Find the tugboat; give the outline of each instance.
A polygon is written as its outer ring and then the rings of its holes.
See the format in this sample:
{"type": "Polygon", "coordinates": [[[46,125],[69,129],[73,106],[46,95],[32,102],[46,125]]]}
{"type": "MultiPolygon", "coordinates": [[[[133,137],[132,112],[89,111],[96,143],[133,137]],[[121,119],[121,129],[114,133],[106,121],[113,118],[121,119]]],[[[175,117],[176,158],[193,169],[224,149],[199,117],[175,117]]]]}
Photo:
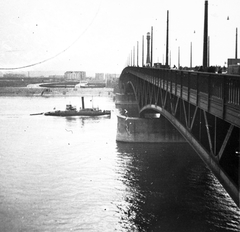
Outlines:
{"type": "Polygon", "coordinates": [[[109,110],[103,110],[95,108],[85,108],[84,105],[84,97],[82,97],[82,109],[81,109],[78,111],[75,107],[70,104],[67,104],[66,106],[66,110],[62,110],[52,111],[44,113],[45,116],[59,116],[63,117],[72,116],[98,116],[107,115],[111,115],[111,111],[109,110]]]}

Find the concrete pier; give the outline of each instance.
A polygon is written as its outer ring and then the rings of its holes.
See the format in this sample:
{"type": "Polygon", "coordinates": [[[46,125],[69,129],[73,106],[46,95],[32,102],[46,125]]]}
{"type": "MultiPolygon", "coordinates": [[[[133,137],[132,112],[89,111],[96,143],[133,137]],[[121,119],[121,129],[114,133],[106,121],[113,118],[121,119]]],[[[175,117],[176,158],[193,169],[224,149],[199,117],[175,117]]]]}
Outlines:
{"type": "Polygon", "coordinates": [[[117,106],[121,105],[120,106],[128,105],[132,106],[130,105],[135,105],[137,108],[137,100],[136,102],[135,98],[133,94],[125,94],[127,95],[118,93],[115,96],[115,105],[117,106]]]}
{"type": "Polygon", "coordinates": [[[139,110],[137,101],[135,99],[134,95],[131,94],[127,95],[117,93],[115,96],[115,105],[118,110],[122,113],[119,114],[121,114],[128,117],[139,117],[139,110]]]}
{"type": "Polygon", "coordinates": [[[170,142],[186,142],[184,138],[181,135],[164,117],[147,119],[144,118],[126,117],[118,114],[117,133],[116,140],[123,142],[145,142],[149,143],[170,142]]]}

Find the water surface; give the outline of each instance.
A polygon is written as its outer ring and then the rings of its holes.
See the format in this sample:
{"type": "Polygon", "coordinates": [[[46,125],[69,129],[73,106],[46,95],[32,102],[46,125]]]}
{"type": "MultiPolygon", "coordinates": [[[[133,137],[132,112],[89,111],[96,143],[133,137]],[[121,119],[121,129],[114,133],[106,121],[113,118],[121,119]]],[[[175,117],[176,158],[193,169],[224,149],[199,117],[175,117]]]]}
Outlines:
{"type": "MultiPolygon", "coordinates": [[[[54,108],[63,109],[68,102],[80,107],[82,100],[78,97],[53,97],[47,98],[35,97],[1,97],[0,102],[0,140],[0,232],[20,231],[136,231],[239,231],[239,223],[240,211],[213,175],[187,143],[137,144],[117,143],[115,139],[117,122],[115,114],[117,111],[111,98],[101,97],[94,99],[94,104],[100,108],[112,110],[112,117],[76,117],[64,118],[60,117],[30,116],[31,113],[45,112],[54,108]]],[[[91,98],[85,98],[86,107],[92,105],[91,98]]]]}

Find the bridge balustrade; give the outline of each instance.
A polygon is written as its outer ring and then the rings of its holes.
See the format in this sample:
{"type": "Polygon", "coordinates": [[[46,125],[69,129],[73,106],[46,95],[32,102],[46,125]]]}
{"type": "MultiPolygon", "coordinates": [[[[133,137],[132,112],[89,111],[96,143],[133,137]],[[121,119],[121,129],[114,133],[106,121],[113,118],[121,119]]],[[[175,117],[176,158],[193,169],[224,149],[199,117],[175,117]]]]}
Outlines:
{"type": "Polygon", "coordinates": [[[175,92],[176,96],[180,97],[181,95],[181,84],[182,86],[181,81],[181,72],[175,72],[175,80],[177,91],[175,92]]]}
{"type": "Polygon", "coordinates": [[[217,98],[222,99],[223,99],[223,87],[224,77],[222,76],[213,76],[211,79],[210,87],[211,91],[211,95],[217,98]]]}
{"type": "Polygon", "coordinates": [[[240,76],[234,75],[199,72],[188,71],[152,68],[130,67],[130,72],[135,75],[144,80],[154,85],[159,87],[164,90],[193,104],[198,106],[203,109],[211,113],[216,112],[216,116],[223,118],[225,117],[226,113],[231,116],[231,119],[227,119],[235,124],[240,126],[240,117],[239,113],[240,109],[240,76]],[[233,120],[232,115],[235,115],[233,120]],[[213,108],[213,104],[215,104],[213,108]]]}
{"type": "Polygon", "coordinates": [[[233,104],[239,106],[240,104],[240,76],[223,74],[206,73],[200,72],[184,71],[174,70],[147,68],[139,68],[139,67],[135,69],[141,69],[141,73],[145,74],[143,79],[168,91],[172,90],[172,93],[175,93],[179,96],[182,87],[184,92],[188,92],[188,90],[195,90],[199,93],[207,94],[223,100],[227,103],[233,104]]]}
{"type": "Polygon", "coordinates": [[[240,77],[230,77],[227,79],[227,83],[226,85],[228,86],[227,90],[228,88],[228,93],[227,98],[228,96],[227,102],[234,105],[239,106],[240,104],[240,77]]]}
{"type": "Polygon", "coordinates": [[[172,92],[179,96],[181,91],[181,87],[183,88],[183,92],[188,92],[188,89],[195,90],[199,93],[204,93],[215,97],[223,100],[227,103],[233,104],[239,106],[240,104],[240,76],[232,75],[219,74],[198,72],[184,71],[175,70],[157,69],[142,68],[141,72],[146,74],[144,79],[149,82],[162,88],[169,91],[172,90],[172,92]],[[155,80],[156,77],[160,78],[160,80],[155,80]]]}

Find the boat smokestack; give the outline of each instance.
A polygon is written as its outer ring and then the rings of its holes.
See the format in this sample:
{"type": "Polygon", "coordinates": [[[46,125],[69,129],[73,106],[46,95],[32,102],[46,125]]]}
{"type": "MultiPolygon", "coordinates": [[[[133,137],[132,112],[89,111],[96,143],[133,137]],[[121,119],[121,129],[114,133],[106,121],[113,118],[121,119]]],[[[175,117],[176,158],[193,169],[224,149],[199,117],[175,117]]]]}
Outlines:
{"type": "Polygon", "coordinates": [[[81,97],[82,101],[82,109],[85,109],[84,102],[84,97],[81,97]]]}
{"type": "Polygon", "coordinates": [[[207,67],[208,61],[208,0],[205,0],[205,6],[204,23],[204,36],[203,41],[204,39],[203,44],[203,70],[205,71],[207,67]]]}

